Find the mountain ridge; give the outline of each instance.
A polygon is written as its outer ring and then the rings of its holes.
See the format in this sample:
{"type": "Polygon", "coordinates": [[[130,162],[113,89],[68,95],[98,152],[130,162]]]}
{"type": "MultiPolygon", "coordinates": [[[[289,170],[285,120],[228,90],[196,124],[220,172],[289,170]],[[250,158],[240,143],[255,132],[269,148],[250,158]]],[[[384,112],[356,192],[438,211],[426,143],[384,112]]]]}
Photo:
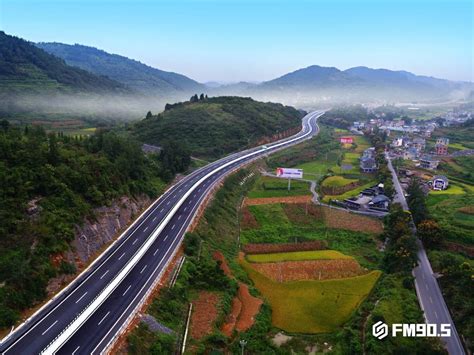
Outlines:
{"type": "Polygon", "coordinates": [[[106,77],[95,75],[87,71],[69,66],[61,59],[35,46],[30,42],[18,37],[9,35],[0,30],[0,92],[6,92],[7,94],[44,91],[56,92],[84,92],[101,93],[105,92],[122,93],[129,93],[130,91],[126,86],[106,77]]]}
{"type": "Polygon", "coordinates": [[[136,60],[118,54],[110,53],[94,47],[77,44],[72,45],[55,42],[40,42],[35,45],[49,53],[64,59],[67,64],[100,75],[104,75],[112,79],[130,87],[135,90],[145,94],[152,94],[167,95],[179,93],[191,93],[196,91],[203,90],[205,86],[186,76],[178,73],[161,70],[148,65],[136,60]]]}

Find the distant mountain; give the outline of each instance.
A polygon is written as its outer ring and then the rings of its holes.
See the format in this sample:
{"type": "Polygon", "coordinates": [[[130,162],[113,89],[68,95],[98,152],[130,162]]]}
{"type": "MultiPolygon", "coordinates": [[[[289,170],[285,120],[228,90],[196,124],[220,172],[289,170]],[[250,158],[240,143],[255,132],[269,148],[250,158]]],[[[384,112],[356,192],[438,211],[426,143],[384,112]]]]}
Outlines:
{"type": "Polygon", "coordinates": [[[96,48],[76,44],[70,45],[59,43],[37,43],[38,47],[52,54],[65,60],[67,64],[83,69],[98,75],[103,75],[117,81],[145,94],[160,95],[172,95],[182,93],[192,93],[199,92],[205,89],[205,86],[183,75],[171,72],[163,71],[146,65],[138,61],[122,56],[108,53],[102,50],[96,48]]]}
{"type": "Polygon", "coordinates": [[[279,87],[283,88],[292,87],[323,87],[334,85],[344,85],[350,83],[354,83],[360,80],[334,67],[323,67],[314,65],[309,67],[297,70],[270,81],[264,82],[261,86],[268,87],[279,87]]]}
{"type": "Polygon", "coordinates": [[[127,93],[131,91],[123,85],[109,78],[95,75],[87,71],[67,65],[63,60],[48,53],[29,42],[20,38],[8,35],[0,30],[0,94],[12,96],[16,93],[65,93],[76,92],[99,93],[109,92],[116,93],[127,93]]]}
{"type": "MultiPolygon", "coordinates": [[[[346,102],[416,102],[420,101],[427,102],[444,101],[465,98],[473,87],[472,83],[451,81],[424,76],[420,76],[404,71],[393,71],[385,69],[373,69],[365,67],[356,67],[342,71],[333,67],[323,67],[314,65],[306,68],[300,69],[277,78],[249,88],[249,95],[258,99],[275,100],[294,105],[302,105],[323,102],[327,103],[346,102]]],[[[226,90],[235,91],[242,88],[228,88],[226,90]]]]}
{"type": "Polygon", "coordinates": [[[453,82],[443,79],[439,79],[426,76],[421,76],[405,71],[393,71],[385,69],[373,69],[366,67],[360,66],[345,70],[344,72],[356,78],[359,78],[372,83],[377,83],[403,85],[410,85],[408,86],[419,85],[437,87],[441,87],[445,86],[448,88],[453,88],[460,83],[453,82]]]}

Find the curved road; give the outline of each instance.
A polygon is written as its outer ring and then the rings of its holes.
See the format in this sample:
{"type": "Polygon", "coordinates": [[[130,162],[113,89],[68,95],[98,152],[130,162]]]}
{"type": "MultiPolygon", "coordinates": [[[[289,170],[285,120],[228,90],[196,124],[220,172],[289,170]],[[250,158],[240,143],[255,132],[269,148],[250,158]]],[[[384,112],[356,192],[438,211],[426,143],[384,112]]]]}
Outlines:
{"type": "Polygon", "coordinates": [[[79,354],[101,353],[109,347],[123,326],[133,315],[147,294],[172,258],[200,205],[214,185],[231,172],[248,163],[265,155],[298,143],[310,138],[319,132],[316,120],[324,111],[317,111],[309,114],[303,118],[302,130],[294,136],[274,143],[237,153],[212,163],[190,174],[167,191],[134,222],[107,251],[61,293],[43,307],[7,338],[3,339],[0,348],[1,354],[36,354],[40,353],[79,354]]]}
{"type": "MultiPolygon", "coordinates": [[[[436,279],[433,274],[433,272],[425,250],[420,240],[417,240],[418,248],[417,257],[418,255],[418,266],[413,269],[413,275],[415,278],[415,285],[420,305],[424,313],[426,323],[438,325],[438,330],[440,324],[450,324],[451,332],[451,337],[441,337],[450,355],[460,355],[465,354],[465,352],[455,326],[436,279]]],[[[405,211],[409,211],[409,207],[405,198],[403,190],[399,182],[398,177],[393,167],[390,157],[386,153],[386,159],[388,163],[388,167],[392,174],[396,195],[395,201],[400,203],[405,211]]],[[[416,228],[413,224],[412,228],[414,235],[416,232],[416,228]]]]}

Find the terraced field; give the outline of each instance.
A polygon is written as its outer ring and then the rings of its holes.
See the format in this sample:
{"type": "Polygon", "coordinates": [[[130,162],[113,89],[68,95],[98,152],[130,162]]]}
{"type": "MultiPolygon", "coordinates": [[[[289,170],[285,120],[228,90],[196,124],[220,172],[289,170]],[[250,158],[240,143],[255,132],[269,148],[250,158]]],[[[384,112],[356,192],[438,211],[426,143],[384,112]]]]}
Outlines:
{"type": "Polygon", "coordinates": [[[289,332],[314,334],[332,332],[336,330],[346,322],[370,292],[381,274],[380,271],[372,271],[364,275],[341,279],[323,280],[305,280],[285,282],[277,282],[267,277],[255,269],[252,264],[241,258],[240,263],[262,295],[266,298],[272,308],[272,324],[276,327],[289,332]]]}

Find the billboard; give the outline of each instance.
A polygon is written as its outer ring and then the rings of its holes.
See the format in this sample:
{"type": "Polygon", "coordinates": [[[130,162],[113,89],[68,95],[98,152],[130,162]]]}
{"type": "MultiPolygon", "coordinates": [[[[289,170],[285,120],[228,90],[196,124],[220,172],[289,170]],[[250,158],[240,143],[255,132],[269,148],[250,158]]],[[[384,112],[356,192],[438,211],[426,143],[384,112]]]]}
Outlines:
{"type": "Polygon", "coordinates": [[[276,171],[276,176],[279,177],[284,178],[299,179],[303,178],[303,170],[301,169],[280,168],[277,168],[276,171]]]}
{"type": "Polygon", "coordinates": [[[344,144],[352,144],[353,142],[353,138],[351,137],[341,137],[340,140],[341,143],[344,144]]]}

